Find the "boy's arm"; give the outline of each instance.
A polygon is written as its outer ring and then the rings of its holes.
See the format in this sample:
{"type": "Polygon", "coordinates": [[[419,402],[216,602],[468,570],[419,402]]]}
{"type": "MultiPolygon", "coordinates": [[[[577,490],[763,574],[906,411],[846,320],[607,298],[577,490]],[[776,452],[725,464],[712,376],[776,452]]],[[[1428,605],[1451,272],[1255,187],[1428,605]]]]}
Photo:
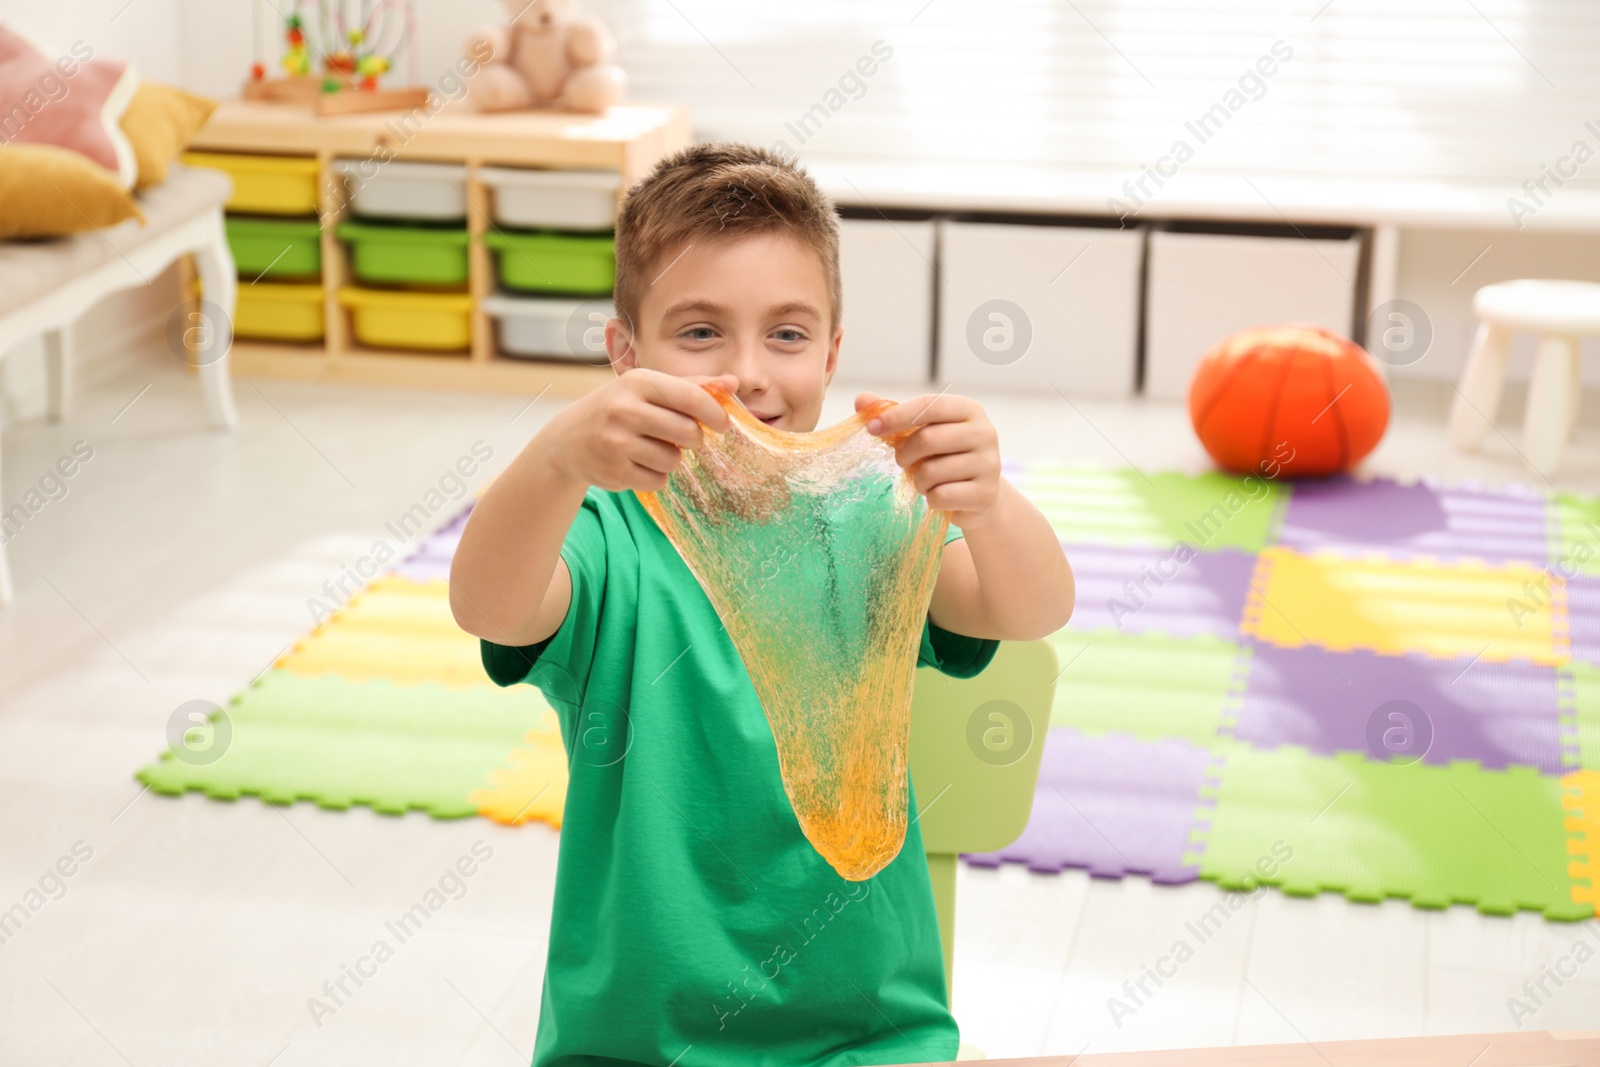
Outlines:
{"type": "MultiPolygon", "coordinates": [[[[916,427],[916,431],[896,446],[897,461],[912,472],[913,482],[932,508],[948,511],[965,536],[946,545],[930,608],[931,620],[943,629],[973,637],[1006,640],[1028,640],[1044,637],[1066,624],[1076,598],[1072,572],[1056,534],[1038,509],[1000,475],[998,438],[980,405],[967,398],[943,394],[901,402],[868,424],[871,432],[882,435],[916,427]]],[[[858,410],[878,400],[865,393],[856,400],[858,410]]]]}
{"type": "Polygon", "coordinates": [[[566,616],[572,593],[571,577],[559,553],[588,488],[660,490],[685,449],[700,447],[700,423],[720,432],[727,427],[726,413],[698,381],[635,368],[588,394],[551,419],[485,492],[471,513],[451,566],[450,603],[457,624],[470,634],[504,646],[526,646],[552,637],[566,616]]]}
{"type": "Polygon", "coordinates": [[[450,569],[450,604],[458,626],[470,634],[505,646],[518,647],[541,642],[554,634],[567,613],[572,591],[570,575],[559,554],[588,486],[562,472],[552,459],[548,445],[537,436],[485,492],[471,513],[450,569]]]}
{"type": "Polygon", "coordinates": [[[1066,624],[1076,597],[1072,572],[1058,539],[1038,510],[1013,485],[1000,478],[995,520],[975,527],[962,526],[964,537],[946,545],[929,615],[940,628],[969,636],[1005,640],[1029,640],[1044,637],[1066,624]]]}

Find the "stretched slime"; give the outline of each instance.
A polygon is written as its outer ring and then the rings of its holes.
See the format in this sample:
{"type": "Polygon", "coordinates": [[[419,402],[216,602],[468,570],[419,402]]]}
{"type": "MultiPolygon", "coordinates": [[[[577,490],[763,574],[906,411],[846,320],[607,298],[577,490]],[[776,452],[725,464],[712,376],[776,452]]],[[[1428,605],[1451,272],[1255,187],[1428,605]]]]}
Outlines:
{"type": "Polygon", "coordinates": [[[705,446],[686,455],[661,492],[636,495],[700,582],[740,655],[774,734],[784,788],[807,840],[845,880],[869,879],[898,855],[907,830],[909,718],[913,674],[948,525],[948,514],[930,510],[896,462],[892,444],[916,429],[879,439],[866,431],[867,422],[892,405],[886,401],[824,431],[799,434],[768,428],[718,385],[705,386],[731,417],[727,433],[704,432],[705,446]]]}

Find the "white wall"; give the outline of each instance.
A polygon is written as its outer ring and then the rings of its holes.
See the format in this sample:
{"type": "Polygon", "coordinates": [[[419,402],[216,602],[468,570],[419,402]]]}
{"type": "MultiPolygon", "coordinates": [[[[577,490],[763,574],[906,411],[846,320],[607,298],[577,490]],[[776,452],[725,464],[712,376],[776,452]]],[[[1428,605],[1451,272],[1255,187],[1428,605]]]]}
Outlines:
{"type": "MultiPolygon", "coordinates": [[[[1600,4],[1593,0],[1142,0],[830,0],[818,4],[743,0],[589,0],[618,30],[621,58],[641,97],[681,99],[706,137],[786,143],[804,158],[1103,169],[1106,197],[1162,160],[1201,172],[1448,178],[1519,183],[1564,153],[1595,115],[1600,88],[1600,4]]],[[[1600,161],[1582,177],[1600,180],[1600,161]]]]}
{"type": "MultiPolygon", "coordinates": [[[[0,0],[0,21],[16,24],[64,50],[77,40],[85,40],[99,55],[132,58],[143,77],[169,82],[215,97],[235,96],[257,48],[271,68],[281,52],[282,21],[272,4],[241,0],[27,0],[0,0]],[[260,34],[252,35],[251,19],[253,8],[261,9],[260,34]]],[[[458,58],[464,38],[477,26],[505,21],[506,7],[495,0],[418,0],[418,56],[421,81],[431,85],[458,58]]]]}
{"type": "Polygon", "coordinates": [[[142,77],[167,81],[181,81],[178,29],[181,0],[58,0],[52,3],[41,0],[0,0],[0,21],[17,25],[64,53],[79,39],[87,43],[99,57],[132,59],[142,77]]]}

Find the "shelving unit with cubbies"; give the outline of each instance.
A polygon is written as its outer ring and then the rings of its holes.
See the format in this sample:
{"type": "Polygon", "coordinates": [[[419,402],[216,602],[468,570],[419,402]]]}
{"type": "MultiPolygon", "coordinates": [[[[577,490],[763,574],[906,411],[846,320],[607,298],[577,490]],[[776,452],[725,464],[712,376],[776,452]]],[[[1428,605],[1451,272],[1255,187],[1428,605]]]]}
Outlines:
{"type": "Polygon", "coordinates": [[[687,112],[677,107],[622,106],[599,117],[545,112],[481,115],[450,105],[440,111],[317,117],[305,106],[236,101],[221,105],[191,146],[194,163],[221,167],[234,175],[236,203],[229,204],[230,227],[240,265],[240,303],[232,361],[237,376],[333,380],[570,396],[585,392],[612,375],[594,356],[594,319],[609,297],[610,226],[621,191],[690,139],[687,112]],[[425,185],[394,209],[382,201],[412,177],[425,185]],[[412,251],[381,251],[361,243],[409,238],[412,251]],[[314,250],[308,246],[307,222],[317,225],[314,250]],[[274,243],[288,249],[273,263],[274,243]]]}

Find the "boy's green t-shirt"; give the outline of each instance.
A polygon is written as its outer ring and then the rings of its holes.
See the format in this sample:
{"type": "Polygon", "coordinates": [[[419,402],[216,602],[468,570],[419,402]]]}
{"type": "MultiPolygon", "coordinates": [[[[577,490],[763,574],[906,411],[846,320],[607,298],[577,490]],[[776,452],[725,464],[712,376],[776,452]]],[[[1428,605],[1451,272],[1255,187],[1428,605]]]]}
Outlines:
{"type": "MultiPolygon", "coordinates": [[[[782,786],[773,735],[744,666],[698,582],[633,494],[590,489],[562,548],[573,583],[572,606],[557,633],[539,645],[517,648],[482,642],[483,664],[496,684],[537,684],[558,712],[570,766],[534,1067],[608,1064],[851,1065],[955,1059],[959,1033],[948,1008],[937,919],[919,827],[913,820],[898,858],[868,881],[853,883],[840,878],[804,838],[782,786]]],[[[977,674],[991,661],[998,643],[951,634],[927,623],[918,662],[961,678],[977,674]]]]}

